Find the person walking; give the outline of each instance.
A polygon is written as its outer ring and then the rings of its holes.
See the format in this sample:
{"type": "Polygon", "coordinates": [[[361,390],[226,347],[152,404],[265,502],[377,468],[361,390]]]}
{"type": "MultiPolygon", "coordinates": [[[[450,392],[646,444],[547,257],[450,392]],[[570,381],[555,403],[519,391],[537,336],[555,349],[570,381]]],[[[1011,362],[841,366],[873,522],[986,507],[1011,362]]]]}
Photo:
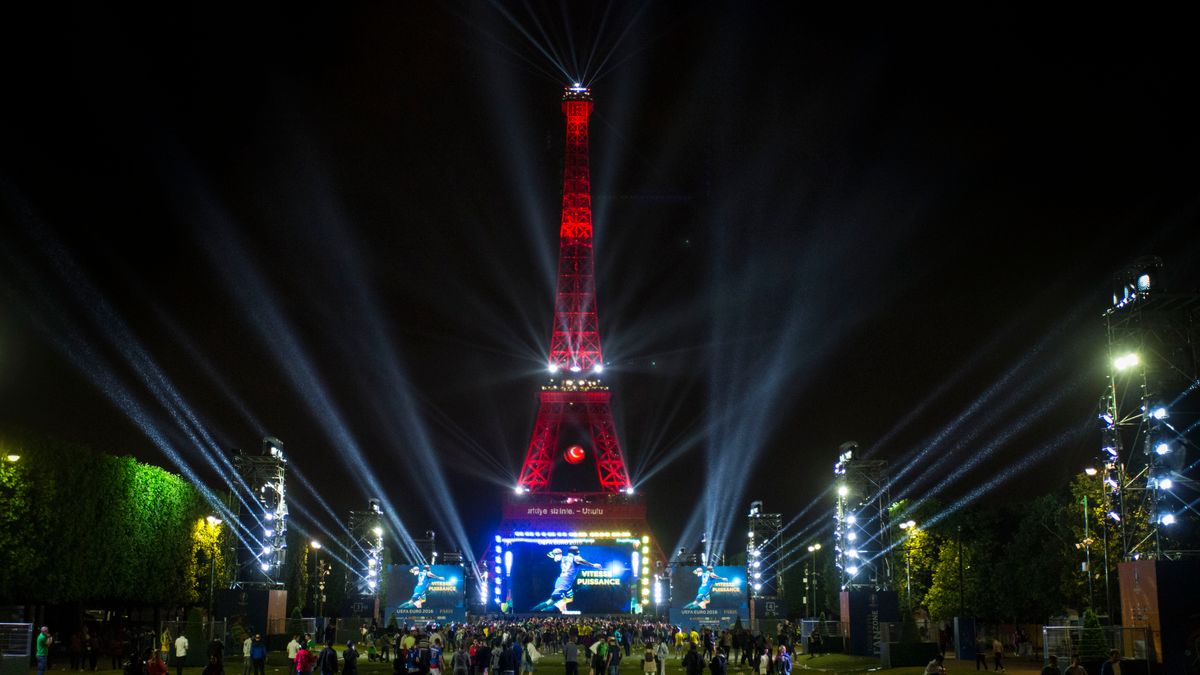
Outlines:
{"type": "Polygon", "coordinates": [[[608,637],[608,646],[605,667],[605,673],[608,675],[619,675],[619,669],[622,656],[621,647],[614,636],[608,637]]]}
{"type": "Polygon", "coordinates": [[[658,670],[657,675],[666,675],[666,664],[669,654],[669,650],[664,639],[658,642],[655,648],[655,651],[657,659],[658,670]]]}
{"type": "Polygon", "coordinates": [[[174,640],[176,675],[183,675],[184,664],[189,645],[188,639],[185,635],[182,634],[174,640]]]}
{"type": "Polygon", "coordinates": [[[35,652],[37,664],[37,675],[44,675],[46,670],[49,653],[50,648],[53,642],[48,626],[42,626],[37,637],[35,652]]]}
{"type": "Polygon", "coordinates": [[[994,638],[992,643],[993,649],[993,656],[994,672],[1003,672],[1005,669],[1003,665],[1003,646],[998,638],[994,638]]]}
{"type": "Polygon", "coordinates": [[[792,666],[792,662],[786,646],[780,645],[778,648],[778,654],[776,660],[776,671],[777,675],[791,675],[792,666]]]}
{"type": "Polygon", "coordinates": [[[250,659],[252,666],[253,675],[265,675],[265,661],[267,657],[267,647],[261,635],[256,633],[253,639],[250,650],[250,659]]]}

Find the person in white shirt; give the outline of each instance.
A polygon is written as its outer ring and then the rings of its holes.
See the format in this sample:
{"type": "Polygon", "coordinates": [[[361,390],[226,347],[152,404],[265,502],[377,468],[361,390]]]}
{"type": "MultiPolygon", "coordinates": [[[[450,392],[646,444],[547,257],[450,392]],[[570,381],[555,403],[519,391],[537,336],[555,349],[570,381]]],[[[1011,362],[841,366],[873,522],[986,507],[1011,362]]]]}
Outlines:
{"type": "Polygon", "coordinates": [[[253,642],[252,637],[248,635],[243,644],[243,667],[242,671],[243,675],[251,675],[252,670],[251,665],[250,652],[253,642]]]}
{"type": "Polygon", "coordinates": [[[298,640],[299,636],[297,635],[293,635],[292,639],[287,645],[287,652],[289,660],[291,663],[291,672],[296,673],[296,655],[300,647],[300,644],[298,640]]]}
{"type": "Polygon", "coordinates": [[[187,638],[181,634],[175,641],[175,659],[177,675],[183,675],[184,663],[189,645],[187,638]]]}

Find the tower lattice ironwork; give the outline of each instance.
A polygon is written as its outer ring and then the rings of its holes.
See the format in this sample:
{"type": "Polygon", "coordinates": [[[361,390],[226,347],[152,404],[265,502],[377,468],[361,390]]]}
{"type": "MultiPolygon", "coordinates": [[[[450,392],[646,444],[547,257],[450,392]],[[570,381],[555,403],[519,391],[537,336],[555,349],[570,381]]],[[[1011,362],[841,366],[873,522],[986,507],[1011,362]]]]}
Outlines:
{"type": "Polygon", "coordinates": [[[617,493],[631,489],[611,410],[611,392],[599,379],[603,364],[597,313],[589,164],[589,117],[594,107],[589,89],[577,86],[567,88],[562,98],[562,109],[566,118],[566,137],[557,290],[548,367],[552,378],[540,393],[540,405],[518,483],[518,491],[544,492],[549,490],[552,471],[559,454],[560,430],[565,422],[576,422],[584,427],[592,442],[592,452],[602,493],[617,493]]]}

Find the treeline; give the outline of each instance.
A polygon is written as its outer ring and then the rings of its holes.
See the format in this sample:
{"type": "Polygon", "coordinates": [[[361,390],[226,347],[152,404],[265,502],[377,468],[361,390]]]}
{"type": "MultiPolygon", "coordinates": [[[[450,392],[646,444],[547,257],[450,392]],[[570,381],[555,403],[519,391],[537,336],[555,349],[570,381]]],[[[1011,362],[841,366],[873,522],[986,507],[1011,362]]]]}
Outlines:
{"type": "Polygon", "coordinates": [[[196,488],[177,475],[127,457],[109,455],[48,438],[17,432],[0,433],[0,604],[37,604],[87,601],[138,604],[170,604],[198,602],[207,591],[214,554],[223,577],[222,537],[204,519],[213,511],[196,488]],[[9,461],[8,455],[19,455],[18,461],[9,461]]]}

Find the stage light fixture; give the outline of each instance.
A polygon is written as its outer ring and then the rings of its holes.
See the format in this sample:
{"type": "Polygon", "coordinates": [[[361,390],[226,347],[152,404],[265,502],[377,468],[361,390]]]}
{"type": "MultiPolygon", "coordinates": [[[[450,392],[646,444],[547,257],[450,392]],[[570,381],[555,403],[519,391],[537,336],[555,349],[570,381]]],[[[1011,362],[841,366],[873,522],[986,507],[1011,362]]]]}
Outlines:
{"type": "Polygon", "coordinates": [[[383,535],[383,531],[382,527],[376,527],[372,529],[374,530],[373,531],[376,536],[381,536],[383,535]]]}
{"type": "Polygon", "coordinates": [[[1106,446],[1102,449],[1114,458],[1119,454],[1114,446],[1106,446]]]}
{"type": "Polygon", "coordinates": [[[593,372],[599,374],[603,372],[603,368],[602,364],[598,363],[596,363],[593,368],[593,372]]]}
{"type": "Polygon", "coordinates": [[[1097,475],[1097,470],[1093,467],[1088,467],[1084,469],[1086,475],[1093,476],[1097,475]]]}
{"type": "Polygon", "coordinates": [[[625,491],[627,495],[632,495],[634,494],[634,490],[633,486],[628,486],[625,491]]]}
{"type": "Polygon", "coordinates": [[[1115,511],[1111,511],[1106,515],[1111,518],[1115,521],[1120,522],[1121,518],[1119,514],[1115,511]]]}
{"type": "Polygon", "coordinates": [[[847,535],[847,539],[850,541],[854,541],[857,539],[857,535],[853,532],[849,532],[847,535]]]}
{"type": "Polygon", "coordinates": [[[549,364],[548,369],[551,374],[555,374],[559,371],[559,367],[556,363],[553,363],[549,364]]]}
{"type": "Polygon", "coordinates": [[[849,494],[849,490],[847,486],[842,485],[838,487],[837,492],[838,495],[844,497],[849,494]]]}
{"type": "Polygon", "coordinates": [[[569,370],[572,372],[576,373],[581,372],[582,368],[580,366],[576,365],[572,365],[569,370]]]}
{"type": "Polygon", "coordinates": [[[1117,371],[1123,371],[1135,366],[1139,363],[1140,360],[1137,354],[1131,352],[1118,357],[1112,362],[1117,371]]]}
{"type": "Polygon", "coordinates": [[[1169,490],[1173,488],[1173,481],[1169,478],[1163,478],[1158,481],[1158,487],[1162,489],[1169,490]]]}
{"type": "Polygon", "coordinates": [[[1168,454],[1171,452],[1171,446],[1165,442],[1160,442],[1155,448],[1155,452],[1160,456],[1168,454]]]}
{"type": "Polygon", "coordinates": [[[847,568],[847,573],[852,576],[857,575],[857,574],[859,570],[857,566],[851,566],[847,568]]]}
{"type": "Polygon", "coordinates": [[[855,516],[851,514],[846,517],[846,523],[852,525],[856,524],[856,516],[855,516]]]}
{"type": "Polygon", "coordinates": [[[1169,526],[1175,524],[1175,516],[1170,513],[1165,513],[1160,517],[1159,522],[1163,525],[1169,526]]]}
{"type": "Polygon", "coordinates": [[[265,537],[269,538],[273,536],[274,532],[272,529],[268,529],[264,531],[264,533],[265,537]]]}
{"type": "Polygon", "coordinates": [[[270,566],[268,565],[270,564],[263,562],[265,563],[261,563],[260,567],[263,572],[268,571],[270,566]]]}
{"type": "Polygon", "coordinates": [[[1165,419],[1168,415],[1166,408],[1161,406],[1152,410],[1151,415],[1154,419],[1159,420],[1165,419]]]}
{"type": "Polygon", "coordinates": [[[761,589],[761,584],[756,583],[756,584],[753,585],[754,590],[756,591],[760,591],[761,589]]]}
{"type": "Polygon", "coordinates": [[[211,526],[221,525],[223,521],[219,518],[213,515],[206,516],[207,523],[211,526]]]}

